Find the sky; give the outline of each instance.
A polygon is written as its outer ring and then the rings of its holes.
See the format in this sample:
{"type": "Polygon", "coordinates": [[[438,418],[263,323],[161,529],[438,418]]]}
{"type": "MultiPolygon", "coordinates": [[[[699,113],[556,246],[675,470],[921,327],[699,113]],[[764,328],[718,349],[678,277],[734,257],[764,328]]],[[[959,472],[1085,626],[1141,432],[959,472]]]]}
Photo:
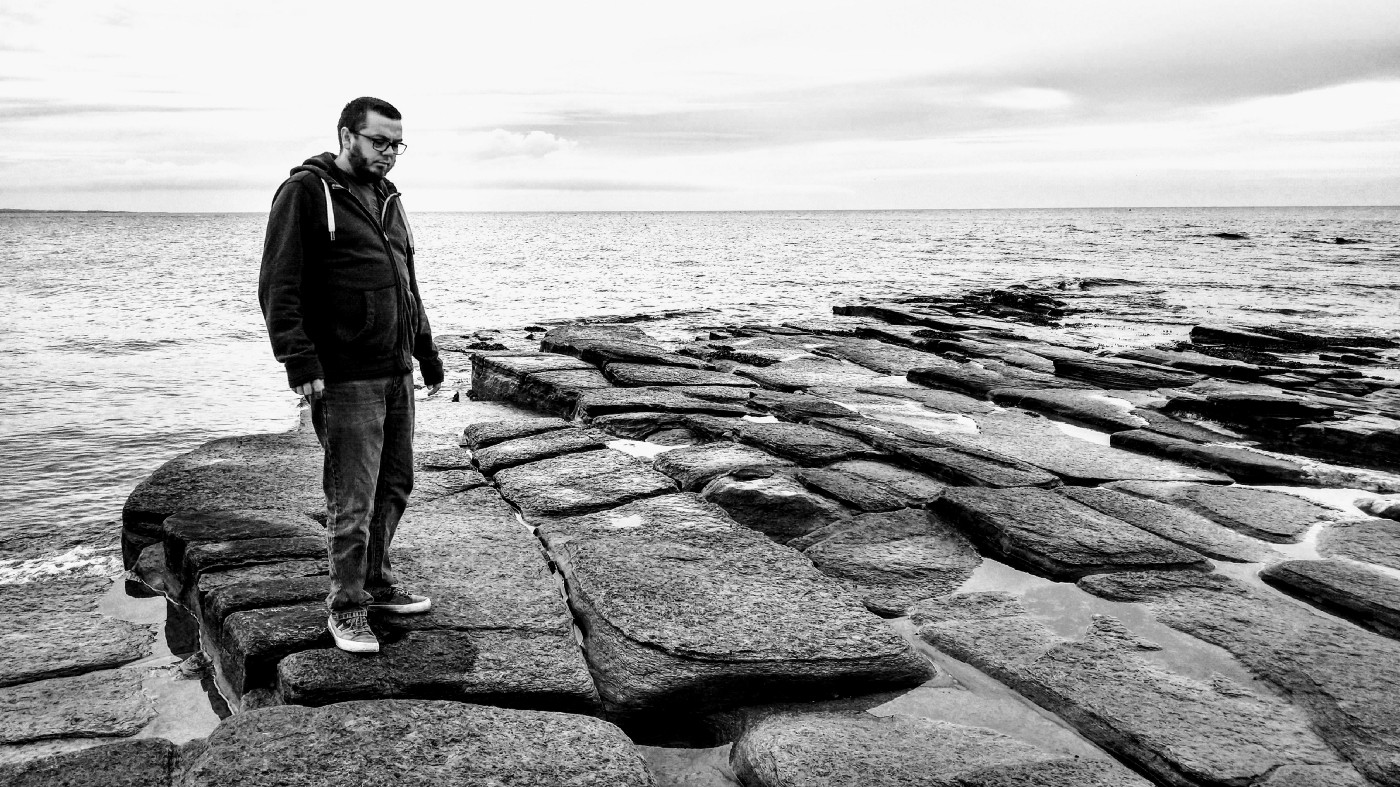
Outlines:
{"type": "Polygon", "coordinates": [[[0,0],[0,208],[265,212],[278,183],[302,160],[336,146],[335,122],[344,103],[358,95],[377,95],[401,109],[408,148],[391,175],[412,210],[712,210],[1284,205],[1400,205],[1400,3],[1395,0],[1143,1],[1042,0],[803,2],[410,2],[85,2],[0,0]]]}

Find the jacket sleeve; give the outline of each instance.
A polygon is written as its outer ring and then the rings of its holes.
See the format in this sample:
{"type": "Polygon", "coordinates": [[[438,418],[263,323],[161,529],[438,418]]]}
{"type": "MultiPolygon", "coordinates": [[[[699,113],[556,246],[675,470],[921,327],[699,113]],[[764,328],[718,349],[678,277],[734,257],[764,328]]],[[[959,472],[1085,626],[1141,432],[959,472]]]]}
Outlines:
{"type": "Polygon", "coordinates": [[[417,332],[414,338],[413,355],[418,360],[425,385],[435,385],[443,382],[445,375],[438,349],[433,339],[428,318],[419,293],[414,262],[414,253],[411,248],[408,257],[408,267],[410,286],[417,313],[416,318],[417,332]]]}
{"type": "Polygon", "coordinates": [[[288,179],[274,197],[266,234],[259,280],[259,298],[275,357],[285,365],[289,386],[293,388],[324,376],[316,349],[305,328],[303,277],[313,227],[311,197],[300,179],[288,179]]]}

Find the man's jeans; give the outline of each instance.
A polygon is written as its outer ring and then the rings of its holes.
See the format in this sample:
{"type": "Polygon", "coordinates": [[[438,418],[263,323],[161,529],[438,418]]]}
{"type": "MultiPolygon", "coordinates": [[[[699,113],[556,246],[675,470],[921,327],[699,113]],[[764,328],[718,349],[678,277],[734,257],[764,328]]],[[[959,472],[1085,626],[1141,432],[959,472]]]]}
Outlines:
{"type": "Polygon", "coordinates": [[[327,538],[330,584],[327,606],[333,611],[362,607],[372,600],[366,589],[394,584],[388,551],[413,485],[413,455],[414,407],[412,375],[329,383],[313,405],[313,425],[324,450],[323,486],[327,501],[327,538]]]}

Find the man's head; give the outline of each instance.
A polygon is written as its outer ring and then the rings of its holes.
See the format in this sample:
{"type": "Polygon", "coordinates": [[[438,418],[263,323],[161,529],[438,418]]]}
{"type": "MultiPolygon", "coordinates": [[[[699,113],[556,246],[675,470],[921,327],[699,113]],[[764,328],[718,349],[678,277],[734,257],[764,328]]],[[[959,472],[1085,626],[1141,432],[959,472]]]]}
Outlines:
{"type": "Polygon", "coordinates": [[[345,104],[338,122],[337,132],[340,147],[336,162],[361,182],[372,183],[379,181],[391,170],[396,162],[395,144],[402,142],[403,132],[400,112],[388,102],[372,97],[359,97],[345,104]]]}

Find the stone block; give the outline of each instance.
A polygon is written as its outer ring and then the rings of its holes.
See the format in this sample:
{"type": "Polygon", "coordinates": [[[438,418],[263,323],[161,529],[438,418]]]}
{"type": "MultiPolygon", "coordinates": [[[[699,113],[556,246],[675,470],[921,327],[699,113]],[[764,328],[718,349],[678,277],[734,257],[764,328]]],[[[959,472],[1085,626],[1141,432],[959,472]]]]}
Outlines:
{"type": "Polygon", "coordinates": [[[495,475],[501,494],[520,509],[528,519],[581,514],[613,507],[634,500],[678,491],[675,482],[636,459],[616,451],[603,450],[566,455],[506,469],[495,475]]]}

